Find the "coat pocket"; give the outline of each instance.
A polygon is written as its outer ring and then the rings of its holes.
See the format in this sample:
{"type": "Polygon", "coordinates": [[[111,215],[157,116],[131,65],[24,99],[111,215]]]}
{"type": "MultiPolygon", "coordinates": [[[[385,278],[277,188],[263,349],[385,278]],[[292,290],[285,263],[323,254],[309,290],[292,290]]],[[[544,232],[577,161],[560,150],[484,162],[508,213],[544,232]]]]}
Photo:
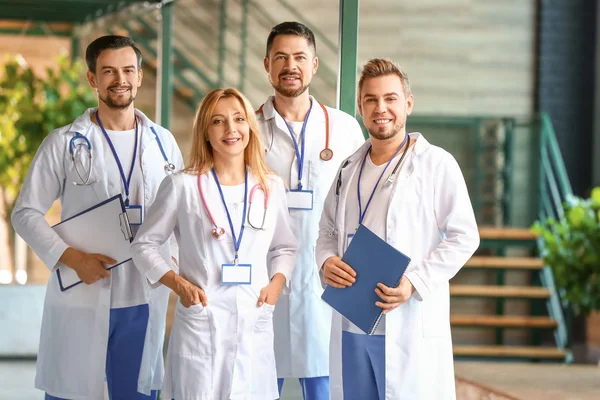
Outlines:
{"type": "Polygon", "coordinates": [[[208,309],[199,304],[186,308],[178,302],[175,317],[175,321],[170,345],[176,347],[172,350],[178,355],[195,357],[210,356],[213,354],[212,335],[213,326],[208,309]]]}
{"type": "Polygon", "coordinates": [[[273,326],[273,313],[275,306],[267,303],[264,303],[260,309],[259,313],[254,329],[255,332],[261,332],[268,331],[272,330],[273,326]]]}

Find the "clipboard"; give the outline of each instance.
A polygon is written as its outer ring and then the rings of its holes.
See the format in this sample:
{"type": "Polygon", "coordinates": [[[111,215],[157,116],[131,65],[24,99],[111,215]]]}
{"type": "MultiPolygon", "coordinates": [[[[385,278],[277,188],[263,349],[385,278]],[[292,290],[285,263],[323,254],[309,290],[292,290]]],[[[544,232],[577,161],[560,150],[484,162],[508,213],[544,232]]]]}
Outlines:
{"type": "Polygon", "coordinates": [[[361,223],[342,258],[357,274],[356,281],[352,286],[340,289],[328,285],[322,295],[322,299],[338,312],[364,332],[370,335],[374,333],[381,319],[383,309],[374,304],[378,301],[382,301],[375,292],[378,283],[380,282],[389,287],[397,287],[411,259],[376,235],[361,223]]]}
{"type": "MultiPolygon", "coordinates": [[[[75,249],[88,253],[99,253],[112,258],[118,262],[106,269],[110,270],[130,260],[131,260],[130,247],[133,237],[122,196],[118,194],[57,224],[52,227],[65,243],[75,249]]],[[[75,271],[69,267],[59,262],[55,267],[61,292],[63,292],[81,283],[82,283],[75,271]]]]}

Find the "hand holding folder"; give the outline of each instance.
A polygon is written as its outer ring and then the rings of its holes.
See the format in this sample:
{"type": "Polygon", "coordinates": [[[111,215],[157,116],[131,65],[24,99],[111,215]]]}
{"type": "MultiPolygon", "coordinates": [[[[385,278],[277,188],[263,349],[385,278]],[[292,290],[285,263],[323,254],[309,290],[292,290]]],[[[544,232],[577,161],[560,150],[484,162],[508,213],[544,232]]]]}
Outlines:
{"type": "MultiPolygon", "coordinates": [[[[53,226],[56,233],[71,247],[79,251],[91,254],[101,254],[113,259],[115,264],[106,269],[111,269],[131,259],[130,246],[133,237],[122,198],[119,194],[53,226]]],[[[75,270],[59,262],[56,267],[58,279],[61,291],[66,291],[82,282],[75,270]]]]}
{"type": "Polygon", "coordinates": [[[374,303],[381,301],[375,290],[379,282],[388,287],[397,287],[410,261],[408,257],[387,243],[361,224],[345,253],[342,260],[356,272],[356,281],[352,286],[344,288],[336,288],[332,286],[327,286],[321,298],[351,322],[367,334],[373,334],[381,318],[383,310],[374,303]]]}

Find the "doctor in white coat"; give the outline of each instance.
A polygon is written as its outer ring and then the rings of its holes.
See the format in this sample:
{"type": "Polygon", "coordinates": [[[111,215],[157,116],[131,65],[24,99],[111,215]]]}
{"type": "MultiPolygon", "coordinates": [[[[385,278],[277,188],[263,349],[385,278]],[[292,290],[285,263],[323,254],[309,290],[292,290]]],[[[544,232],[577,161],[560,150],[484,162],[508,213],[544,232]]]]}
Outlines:
{"type": "Polygon", "coordinates": [[[314,35],[309,28],[297,22],[285,22],[274,27],[268,38],[264,66],[275,92],[260,108],[257,115],[266,150],[268,166],[280,175],[289,189],[288,197],[294,232],[299,242],[296,266],[291,284],[291,294],[282,296],[275,310],[275,350],[280,392],[283,385],[283,378],[299,378],[305,400],[316,400],[327,399],[329,395],[328,365],[329,332],[331,311],[321,299],[322,289],[315,264],[315,246],[324,199],[341,161],[357,149],[365,140],[357,120],[345,113],[325,106],[309,95],[308,88],[318,67],[314,35]]]}
{"type": "Polygon", "coordinates": [[[356,153],[344,161],[326,200],[320,226],[316,257],[324,283],[340,288],[351,286],[360,277],[340,259],[359,224],[363,225],[412,259],[398,287],[392,288],[380,284],[374,289],[381,299],[377,304],[385,314],[374,335],[367,335],[335,311],[332,320],[330,359],[331,399],[430,400],[455,399],[452,345],[449,318],[449,281],[473,254],[479,243],[478,231],[466,186],[458,164],[452,156],[441,148],[432,145],[419,133],[406,134],[405,122],[413,107],[413,98],[406,75],[388,59],[372,59],[365,65],[359,82],[358,107],[371,137],[356,153]]]}
{"type": "MultiPolygon", "coordinates": [[[[133,102],[142,79],[141,54],[129,38],[118,36],[104,36],[89,44],[86,54],[89,84],[97,90],[99,101],[98,109],[89,109],[72,123],[49,134],[35,155],[12,215],[13,226],[51,271],[47,289],[43,316],[35,386],[46,392],[46,399],[104,399],[104,383],[106,377],[110,399],[155,399],[164,374],[162,352],[168,291],[163,289],[152,290],[130,261],[107,272],[103,263],[111,264],[113,260],[101,255],[84,253],[68,246],[45,221],[44,216],[55,200],[61,199],[61,220],[67,219],[119,193],[142,215],[153,202],[159,185],[168,173],[182,167],[182,156],[170,132],[154,123],[134,107],[133,102]],[[61,292],[55,271],[58,261],[75,270],[84,283],[61,292]],[[122,180],[123,170],[129,179],[122,180]]],[[[171,251],[168,245],[162,249],[163,256],[169,260],[171,251]]]]}
{"type": "Polygon", "coordinates": [[[196,117],[190,162],[185,171],[165,179],[132,248],[134,260],[141,273],[153,284],[169,286],[179,297],[168,349],[164,396],[180,400],[272,400],[278,397],[274,355],[272,318],[274,306],[282,290],[288,291],[295,260],[296,240],[291,229],[283,182],[266,167],[264,151],[253,110],[248,101],[235,89],[215,89],[206,96],[200,105],[196,117]],[[179,274],[172,271],[160,253],[160,248],[174,232],[178,242],[180,257],[179,274]]]}

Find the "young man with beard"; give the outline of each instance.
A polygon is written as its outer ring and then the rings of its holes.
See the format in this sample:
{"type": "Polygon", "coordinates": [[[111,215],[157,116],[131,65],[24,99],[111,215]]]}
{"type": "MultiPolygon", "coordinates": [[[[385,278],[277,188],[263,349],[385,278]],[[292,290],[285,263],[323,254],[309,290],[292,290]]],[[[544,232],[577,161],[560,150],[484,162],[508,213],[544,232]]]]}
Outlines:
{"type": "MultiPolygon", "coordinates": [[[[35,385],[46,392],[46,399],[103,399],[105,376],[111,399],[155,399],[163,377],[162,343],[164,335],[168,288],[152,289],[130,261],[108,271],[104,267],[115,262],[106,256],[81,252],[67,245],[45,221],[44,216],[57,198],[61,204],[61,220],[65,220],[119,193],[123,195],[129,213],[142,217],[155,198],[159,185],[165,176],[181,168],[182,156],[174,138],[169,131],[155,124],[136,108],[133,103],[142,81],[141,52],[129,38],[120,36],[104,36],[93,41],[86,50],[87,76],[89,83],[98,93],[98,108],[90,109],[70,124],[54,131],[43,141],[34,158],[12,214],[13,226],[51,271],[45,302],[35,385]],[[74,269],[83,283],[62,292],[54,270],[59,262],[74,269]]],[[[166,260],[177,255],[175,242],[160,249],[166,260]]]]}
{"type": "Polygon", "coordinates": [[[431,144],[419,133],[406,133],[406,118],[412,111],[414,102],[407,76],[390,60],[372,59],[364,67],[358,85],[358,109],[371,137],[358,151],[344,161],[326,199],[317,242],[316,257],[324,282],[337,288],[349,287],[361,277],[340,259],[359,225],[364,225],[389,244],[410,257],[411,261],[397,288],[387,287],[380,283],[373,289],[381,299],[375,304],[382,308],[384,315],[374,335],[367,335],[335,311],[332,320],[330,356],[331,400],[374,399],[384,400],[419,399],[455,399],[452,345],[449,318],[449,281],[467,261],[479,245],[478,230],[466,185],[458,164],[448,152],[431,144]]]}
{"type": "Polygon", "coordinates": [[[291,293],[280,297],[274,313],[275,352],[280,393],[284,378],[300,378],[305,400],[329,399],[328,366],[329,331],[332,313],[320,298],[322,290],[315,262],[314,251],[324,199],[341,161],[357,149],[365,141],[360,127],[353,117],[343,112],[325,106],[310,95],[308,89],[319,64],[313,32],[306,26],[297,22],[284,22],[274,27],[268,36],[264,66],[275,92],[257,111],[257,117],[265,146],[268,166],[282,177],[288,189],[288,205],[299,247],[295,267],[291,281],[291,293]]]}

